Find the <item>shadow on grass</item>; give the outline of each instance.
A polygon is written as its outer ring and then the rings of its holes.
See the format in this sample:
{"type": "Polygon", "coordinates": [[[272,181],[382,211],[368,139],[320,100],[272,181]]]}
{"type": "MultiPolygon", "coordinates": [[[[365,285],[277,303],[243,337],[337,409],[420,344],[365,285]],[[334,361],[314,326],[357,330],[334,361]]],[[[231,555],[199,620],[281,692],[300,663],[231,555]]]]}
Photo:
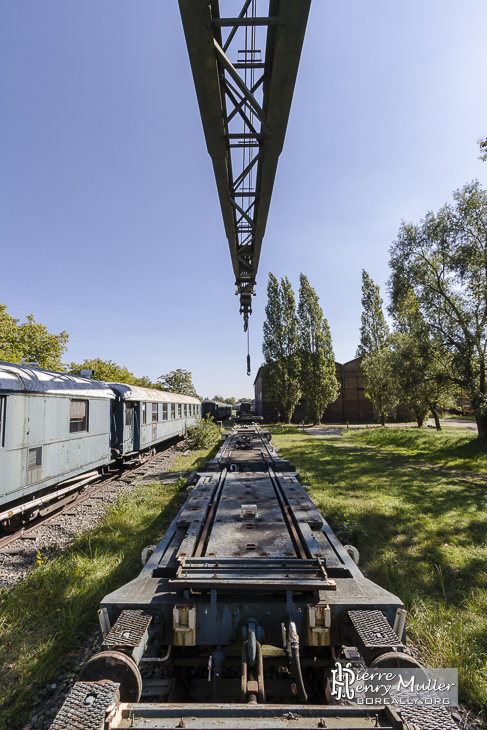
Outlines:
{"type": "MultiPolygon", "coordinates": [[[[487,546],[487,487],[483,479],[440,468],[426,468],[425,462],[413,460],[410,454],[365,446],[353,439],[319,439],[301,433],[290,438],[284,434],[275,440],[281,455],[297,465],[302,483],[310,486],[312,497],[343,543],[353,543],[360,551],[361,563],[370,578],[400,597],[409,610],[414,639],[424,653],[424,660],[435,666],[458,666],[463,700],[487,715],[487,546]]],[[[452,448],[478,454],[478,445],[455,443],[452,448]]]]}
{"type": "Polygon", "coordinates": [[[361,447],[349,441],[334,442],[301,435],[281,448],[282,455],[298,465],[302,481],[311,487],[314,499],[340,538],[355,543],[375,578],[379,580],[380,566],[387,556],[393,556],[404,574],[414,578],[415,591],[426,594],[440,591],[448,602],[457,605],[474,578],[476,587],[487,588],[487,570],[485,565],[487,534],[486,487],[471,480],[445,477],[411,462],[410,457],[361,447]]]}

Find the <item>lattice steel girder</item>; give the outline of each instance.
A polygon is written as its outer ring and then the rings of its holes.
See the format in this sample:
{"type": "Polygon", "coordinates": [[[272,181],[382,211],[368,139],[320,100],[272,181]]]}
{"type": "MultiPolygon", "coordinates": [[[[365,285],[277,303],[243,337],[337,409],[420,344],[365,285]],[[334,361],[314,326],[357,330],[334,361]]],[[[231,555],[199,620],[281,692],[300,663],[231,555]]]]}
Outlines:
{"type": "Polygon", "coordinates": [[[267,15],[250,16],[251,0],[242,0],[242,9],[239,17],[221,17],[219,0],[179,0],[179,4],[208,152],[212,159],[225,230],[229,244],[237,291],[241,296],[241,311],[246,318],[251,309],[250,303],[254,289],[262,242],[265,231],[279,155],[282,151],[311,0],[269,0],[267,15]],[[262,62],[255,57],[256,51],[248,51],[242,59],[232,59],[232,43],[240,28],[259,28],[267,26],[262,62]],[[231,152],[237,145],[248,150],[248,158],[240,169],[234,171],[231,152]],[[249,87],[242,74],[256,71],[260,77],[249,87]],[[232,132],[235,118],[244,126],[241,134],[232,132]],[[232,29],[223,44],[221,28],[232,29]],[[255,95],[258,91],[262,98],[259,103],[255,95]],[[227,102],[232,108],[227,111],[227,102]]]}

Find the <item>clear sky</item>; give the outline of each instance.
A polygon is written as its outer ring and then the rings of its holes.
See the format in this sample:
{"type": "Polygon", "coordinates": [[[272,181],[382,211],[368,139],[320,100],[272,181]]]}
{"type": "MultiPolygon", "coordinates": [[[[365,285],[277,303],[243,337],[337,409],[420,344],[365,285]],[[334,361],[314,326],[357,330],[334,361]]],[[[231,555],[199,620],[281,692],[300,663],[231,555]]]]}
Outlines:
{"type": "MultiPolygon", "coordinates": [[[[353,359],[359,337],[361,269],[365,267],[385,294],[389,249],[403,219],[416,221],[451,199],[451,192],[475,178],[487,185],[487,164],[479,161],[478,139],[487,136],[486,42],[487,2],[476,0],[313,0],[285,145],[279,163],[250,322],[252,378],[246,376],[246,345],[210,159],[207,153],[176,0],[4,0],[0,5],[0,300],[12,315],[22,319],[31,312],[54,333],[67,329],[70,339],[66,362],[95,357],[112,360],[152,379],[175,368],[190,370],[200,395],[253,396],[253,379],[262,360],[261,345],[268,272],[289,277],[297,293],[299,272],[305,273],[316,290],[331,329],[337,361],[353,359]]],[[[223,14],[227,0],[220,0],[223,14]]]]}

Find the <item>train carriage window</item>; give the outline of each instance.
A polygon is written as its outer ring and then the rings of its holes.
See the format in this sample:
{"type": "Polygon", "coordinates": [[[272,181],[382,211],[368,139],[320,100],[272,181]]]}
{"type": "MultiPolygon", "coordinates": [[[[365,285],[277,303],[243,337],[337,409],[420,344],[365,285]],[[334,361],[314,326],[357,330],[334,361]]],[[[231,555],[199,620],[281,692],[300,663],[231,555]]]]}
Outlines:
{"type": "Polygon", "coordinates": [[[175,418],[175,405],[173,404],[169,404],[170,418],[173,419],[175,418]]]}
{"type": "Polygon", "coordinates": [[[184,404],[184,417],[187,417],[187,404],[184,404]]]}
{"type": "Polygon", "coordinates": [[[157,422],[158,420],[158,404],[156,403],[152,403],[152,422],[157,422]]]}
{"type": "Polygon", "coordinates": [[[147,408],[148,404],[144,402],[143,404],[142,402],[142,424],[146,424],[147,422],[147,408]]]}
{"type": "Polygon", "coordinates": [[[163,403],[162,408],[162,420],[168,420],[168,405],[167,403],[163,403]]]}
{"type": "Polygon", "coordinates": [[[70,402],[70,433],[88,431],[88,400],[78,400],[72,399],[70,402]]]}
{"type": "Polygon", "coordinates": [[[129,427],[132,423],[132,416],[134,405],[133,403],[126,403],[125,406],[125,425],[129,427]]]}
{"type": "Polygon", "coordinates": [[[36,447],[28,449],[28,458],[27,469],[29,470],[33,469],[42,465],[42,447],[36,447]]]}

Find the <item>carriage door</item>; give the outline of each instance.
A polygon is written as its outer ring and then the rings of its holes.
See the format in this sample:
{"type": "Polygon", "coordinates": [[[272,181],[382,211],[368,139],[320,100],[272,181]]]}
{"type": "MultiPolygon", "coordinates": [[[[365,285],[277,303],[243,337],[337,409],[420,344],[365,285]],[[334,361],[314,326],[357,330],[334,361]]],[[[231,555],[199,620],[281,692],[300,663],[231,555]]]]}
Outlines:
{"type": "Polygon", "coordinates": [[[128,453],[134,450],[134,435],[135,403],[131,402],[125,401],[125,409],[124,432],[124,443],[123,450],[124,454],[128,453]]]}

